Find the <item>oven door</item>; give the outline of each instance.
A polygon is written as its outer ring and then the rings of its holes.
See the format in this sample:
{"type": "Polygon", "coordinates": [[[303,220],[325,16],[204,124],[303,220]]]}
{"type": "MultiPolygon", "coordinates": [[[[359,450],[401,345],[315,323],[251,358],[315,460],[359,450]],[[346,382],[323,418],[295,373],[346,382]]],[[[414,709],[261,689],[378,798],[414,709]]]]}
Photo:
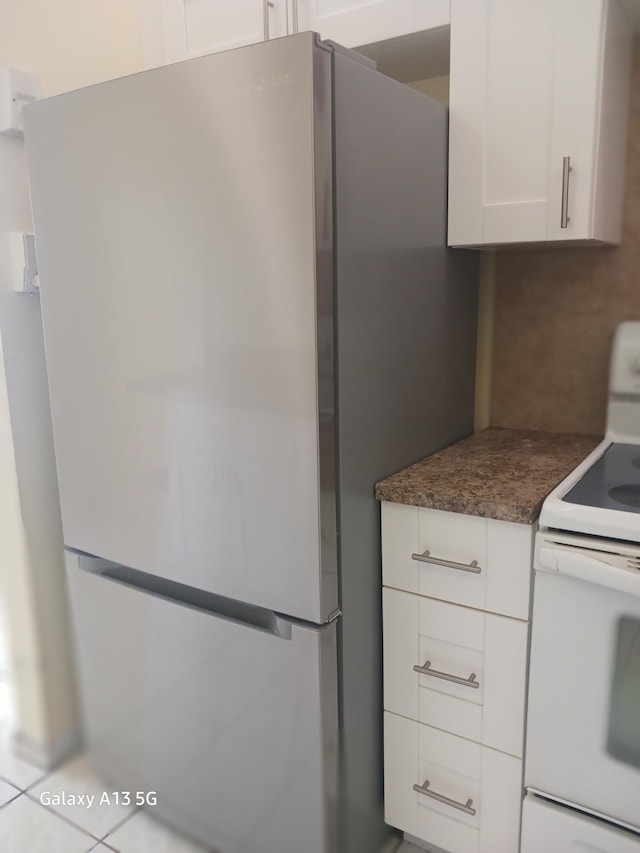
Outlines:
{"type": "Polygon", "coordinates": [[[640,547],[548,531],[537,535],[525,780],[526,786],[601,814],[638,831],[640,825],[640,547]]]}
{"type": "Polygon", "coordinates": [[[522,827],[521,853],[580,853],[640,853],[640,836],[601,820],[597,820],[577,811],[530,794],[524,799],[522,827]]]}

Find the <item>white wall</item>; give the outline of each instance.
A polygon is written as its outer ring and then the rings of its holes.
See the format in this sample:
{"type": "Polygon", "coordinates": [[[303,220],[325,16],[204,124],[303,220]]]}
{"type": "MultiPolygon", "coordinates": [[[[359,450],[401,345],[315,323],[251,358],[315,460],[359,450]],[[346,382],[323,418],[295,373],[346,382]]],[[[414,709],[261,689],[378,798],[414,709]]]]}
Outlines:
{"type": "MultiPolygon", "coordinates": [[[[7,232],[32,230],[23,142],[19,139],[0,135],[0,426],[0,591],[8,600],[11,651],[18,708],[19,742],[25,751],[46,764],[71,745],[77,733],[77,715],[62,559],[62,545],[39,304],[39,297],[13,293],[9,279],[7,232]]],[[[143,69],[139,0],[0,0],[0,63],[38,74],[45,97],[143,69]]]]}
{"type": "Polygon", "coordinates": [[[0,62],[38,74],[42,80],[43,95],[48,96],[140,70],[143,66],[139,0],[0,0],[0,62]]]}
{"type": "Polygon", "coordinates": [[[44,355],[38,297],[13,293],[9,279],[7,232],[31,230],[24,152],[21,140],[0,136],[0,330],[3,372],[0,397],[2,423],[0,453],[3,476],[0,482],[0,502],[3,507],[0,546],[0,576],[8,607],[8,622],[11,634],[12,661],[21,731],[27,745],[37,752],[54,740],[58,741],[74,718],[69,644],[66,628],[67,617],[62,585],[62,544],[44,362],[44,355]]]}

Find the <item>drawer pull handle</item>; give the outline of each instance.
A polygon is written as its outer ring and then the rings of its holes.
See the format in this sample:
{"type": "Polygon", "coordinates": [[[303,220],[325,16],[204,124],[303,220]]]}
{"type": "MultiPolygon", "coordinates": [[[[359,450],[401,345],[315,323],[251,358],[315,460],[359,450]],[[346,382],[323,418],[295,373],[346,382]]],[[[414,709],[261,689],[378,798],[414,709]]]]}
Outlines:
{"type": "Polygon", "coordinates": [[[431,661],[426,661],[425,666],[414,665],[413,670],[418,673],[431,676],[437,678],[475,689],[479,688],[479,683],[476,679],[476,673],[471,673],[467,679],[444,672],[431,669],[431,661]]]}
{"type": "Polygon", "coordinates": [[[436,792],[429,789],[430,781],[426,780],[422,785],[413,784],[413,790],[418,793],[436,800],[444,804],[470,815],[475,816],[477,810],[472,807],[473,801],[470,797],[464,804],[436,792]]]}
{"type": "Polygon", "coordinates": [[[481,568],[475,559],[469,564],[457,562],[431,556],[429,550],[425,550],[422,554],[413,553],[410,558],[413,560],[451,568],[459,570],[478,574],[481,573],[481,568]]]}

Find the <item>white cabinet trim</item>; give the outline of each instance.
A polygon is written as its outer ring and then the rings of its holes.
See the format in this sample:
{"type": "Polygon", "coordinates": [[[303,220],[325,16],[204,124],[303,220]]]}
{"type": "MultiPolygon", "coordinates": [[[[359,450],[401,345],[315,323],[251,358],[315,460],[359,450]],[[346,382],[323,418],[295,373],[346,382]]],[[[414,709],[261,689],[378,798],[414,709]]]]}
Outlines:
{"type": "Polygon", "coordinates": [[[184,0],[141,0],[141,18],[145,67],[152,68],[178,61],[187,57],[185,20],[184,15],[184,0]]]}

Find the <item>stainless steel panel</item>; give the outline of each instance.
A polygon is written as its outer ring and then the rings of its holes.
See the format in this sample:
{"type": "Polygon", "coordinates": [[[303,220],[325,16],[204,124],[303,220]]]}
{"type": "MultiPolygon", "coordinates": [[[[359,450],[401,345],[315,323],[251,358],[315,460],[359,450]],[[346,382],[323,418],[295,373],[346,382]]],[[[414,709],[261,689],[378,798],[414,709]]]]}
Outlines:
{"type": "Polygon", "coordinates": [[[170,600],[176,604],[208,612],[214,616],[291,640],[291,622],[273,611],[251,605],[161,578],[157,576],[126,567],[88,555],[69,551],[77,557],[79,566],[82,570],[135,589],[146,594],[170,600]]]}
{"type": "MultiPolygon", "coordinates": [[[[42,288],[43,316],[65,540],[68,545],[151,573],[320,623],[338,606],[332,485],[327,486],[322,526],[318,443],[319,423],[325,415],[332,443],[331,411],[321,402],[332,393],[330,366],[318,376],[318,353],[332,348],[331,304],[322,302],[320,281],[331,281],[331,194],[329,53],[315,49],[312,33],[184,62],[40,102],[26,116],[26,136],[42,288]],[[321,577],[321,549],[327,570],[321,577]]],[[[329,452],[328,477],[334,479],[329,452]]]]}
{"type": "Polygon", "coordinates": [[[473,431],[477,289],[477,255],[446,249],[446,204],[447,110],[441,105],[337,52],[334,57],[335,121],[338,405],[340,571],[341,581],[341,647],[342,805],[341,848],[355,853],[377,849],[385,830],[382,813],[381,577],[379,508],[374,499],[375,482],[473,431]]]}
{"type": "Polygon", "coordinates": [[[336,468],[337,460],[335,408],[336,378],[335,347],[335,288],[333,157],[333,118],[331,53],[318,41],[318,47],[314,52],[314,125],[316,130],[314,139],[315,193],[314,205],[316,252],[316,293],[319,442],[320,518],[320,557],[322,597],[327,606],[338,607],[338,565],[336,483],[336,468]]]}
{"type": "MultiPolygon", "coordinates": [[[[67,554],[67,574],[71,591],[89,756],[95,768],[114,789],[157,791],[157,805],[151,813],[220,853],[331,853],[335,848],[331,814],[335,808],[335,758],[337,751],[336,666],[336,623],[317,629],[291,624],[289,638],[223,618],[82,569],[88,558],[67,554]]],[[[93,561],[98,571],[114,569],[103,561],[93,561]]]]}

